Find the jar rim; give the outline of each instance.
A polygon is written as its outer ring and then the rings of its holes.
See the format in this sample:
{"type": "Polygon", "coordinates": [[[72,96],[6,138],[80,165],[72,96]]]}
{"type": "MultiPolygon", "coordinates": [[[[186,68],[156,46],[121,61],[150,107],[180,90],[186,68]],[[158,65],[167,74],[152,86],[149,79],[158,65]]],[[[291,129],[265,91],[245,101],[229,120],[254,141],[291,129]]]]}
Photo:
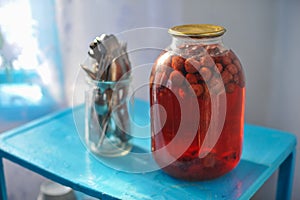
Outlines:
{"type": "Polygon", "coordinates": [[[168,33],[174,36],[184,36],[200,38],[211,38],[221,36],[226,32],[226,29],[223,27],[218,25],[210,24],[187,24],[185,25],[174,26],[168,30],[168,33]]]}
{"type": "Polygon", "coordinates": [[[106,81],[98,80],[94,80],[87,76],[86,77],[86,82],[89,84],[91,84],[99,86],[104,86],[104,85],[113,87],[117,85],[127,85],[131,83],[132,79],[131,75],[130,77],[121,79],[117,81],[106,81]]]}

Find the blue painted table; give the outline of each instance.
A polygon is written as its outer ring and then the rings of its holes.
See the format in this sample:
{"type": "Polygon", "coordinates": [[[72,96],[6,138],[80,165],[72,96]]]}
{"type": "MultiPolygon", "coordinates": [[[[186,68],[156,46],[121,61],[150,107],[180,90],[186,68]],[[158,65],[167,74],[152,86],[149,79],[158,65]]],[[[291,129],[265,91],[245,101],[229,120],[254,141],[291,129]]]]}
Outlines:
{"type": "MultiPolygon", "coordinates": [[[[2,158],[8,159],[48,178],[94,197],[105,199],[207,199],[249,199],[278,168],[279,170],[277,189],[277,199],[290,199],[294,172],[296,139],[294,135],[284,132],[267,128],[250,125],[245,126],[244,148],[241,162],[233,171],[215,180],[199,182],[189,182],[173,179],[160,170],[142,174],[117,171],[104,165],[91,154],[80,141],[74,121],[73,115],[83,116],[84,111],[83,107],[78,107],[73,110],[69,109],[43,118],[21,127],[0,135],[0,199],[6,199],[5,183],[2,158]]],[[[149,119],[143,115],[148,112],[146,102],[136,101],[138,109],[137,117],[149,119]]],[[[136,142],[136,146],[149,150],[151,146],[136,142]]]]}

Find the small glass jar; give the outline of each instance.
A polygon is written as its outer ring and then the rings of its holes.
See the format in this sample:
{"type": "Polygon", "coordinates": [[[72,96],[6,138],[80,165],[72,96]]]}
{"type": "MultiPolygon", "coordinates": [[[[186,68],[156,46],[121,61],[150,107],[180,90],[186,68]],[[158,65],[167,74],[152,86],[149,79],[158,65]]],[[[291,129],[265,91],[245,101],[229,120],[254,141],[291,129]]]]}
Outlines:
{"type": "Polygon", "coordinates": [[[193,24],[174,27],[168,30],[172,37],[172,44],[163,51],[157,59],[152,69],[150,80],[151,128],[152,140],[152,152],[155,160],[165,172],[174,177],[192,181],[212,179],[220,176],[235,168],[239,162],[242,151],[244,120],[245,86],[244,73],[240,61],[232,50],[225,47],[222,41],[222,36],[226,30],[221,26],[205,24],[193,24]]]}
{"type": "Polygon", "coordinates": [[[110,157],[123,156],[130,152],[132,146],[129,140],[131,139],[130,133],[131,131],[129,111],[129,95],[131,79],[130,78],[122,80],[116,82],[112,81],[99,81],[93,80],[87,77],[87,85],[85,93],[85,142],[89,149],[95,154],[99,156],[110,157]]]}

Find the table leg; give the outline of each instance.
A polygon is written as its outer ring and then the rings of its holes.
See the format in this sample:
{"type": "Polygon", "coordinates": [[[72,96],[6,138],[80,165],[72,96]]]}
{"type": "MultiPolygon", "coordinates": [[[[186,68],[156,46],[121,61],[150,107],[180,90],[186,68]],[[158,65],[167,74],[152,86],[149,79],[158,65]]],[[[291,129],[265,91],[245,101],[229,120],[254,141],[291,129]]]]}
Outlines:
{"type": "Polygon", "coordinates": [[[277,188],[276,199],[279,200],[287,200],[291,199],[294,172],[296,155],[296,150],[294,150],[286,159],[280,166],[279,171],[277,183],[277,188]]]}
{"type": "Polygon", "coordinates": [[[5,200],[7,199],[6,194],[5,180],[4,173],[3,160],[1,156],[0,159],[0,200],[5,200]]]}

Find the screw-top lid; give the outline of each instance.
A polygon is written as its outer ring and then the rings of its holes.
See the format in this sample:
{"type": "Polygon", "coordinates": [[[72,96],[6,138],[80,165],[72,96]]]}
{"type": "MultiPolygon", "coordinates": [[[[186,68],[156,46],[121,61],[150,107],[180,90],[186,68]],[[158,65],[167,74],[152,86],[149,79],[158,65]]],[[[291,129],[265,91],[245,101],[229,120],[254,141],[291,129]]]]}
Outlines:
{"type": "Polygon", "coordinates": [[[188,24],[186,25],[175,26],[171,28],[170,28],[168,32],[172,35],[177,36],[184,36],[195,37],[206,38],[217,37],[223,35],[226,31],[226,29],[224,27],[216,25],[210,24],[188,24]]]}

